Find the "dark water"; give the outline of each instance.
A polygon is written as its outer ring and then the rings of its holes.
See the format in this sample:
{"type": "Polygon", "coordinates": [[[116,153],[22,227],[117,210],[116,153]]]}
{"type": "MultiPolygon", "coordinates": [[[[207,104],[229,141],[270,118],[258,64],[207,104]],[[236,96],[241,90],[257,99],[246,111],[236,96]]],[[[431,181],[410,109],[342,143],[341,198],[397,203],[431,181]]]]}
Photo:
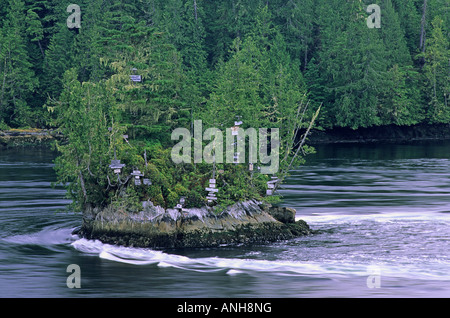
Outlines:
{"type": "Polygon", "coordinates": [[[314,230],[322,230],[320,234],[290,241],[261,246],[171,251],[166,252],[111,246],[71,236],[71,230],[80,224],[80,216],[63,211],[68,203],[61,188],[52,189],[51,184],[55,179],[52,162],[55,155],[44,150],[0,150],[0,297],[450,297],[450,142],[422,144],[371,146],[348,145],[320,146],[316,155],[310,156],[307,164],[294,172],[282,191],[285,199],[283,204],[297,209],[297,217],[306,220],[314,230]],[[71,264],[79,265],[81,288],[67,288],[67,267],[71,264]]]}

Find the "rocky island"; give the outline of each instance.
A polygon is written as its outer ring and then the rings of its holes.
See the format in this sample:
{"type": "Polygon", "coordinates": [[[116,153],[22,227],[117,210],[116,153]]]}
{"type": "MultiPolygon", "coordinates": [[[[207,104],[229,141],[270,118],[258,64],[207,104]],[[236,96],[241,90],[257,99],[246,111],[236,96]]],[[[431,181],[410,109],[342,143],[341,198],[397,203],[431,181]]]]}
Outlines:
{"type": "Polygon", "coordinates": [[[217,247],[224,245],[259,244],[291,239],[313,233],[307,223],[301,220],[295,221],[295,209],[274,206],[253,200],[233,204],[218,214],[210,207],[186,209],[164,209],[159,206],[155,206],[150,202],[145,202],[143,211],[136,213],[127,213],[109,208],[101,210],[95,209],[88,209],[83,214],[83,224],[75,233],[80,236],[89,239],[97,239],[104,243],[135,247],[143,247],[156,249],[177,248],[217,247]]]}

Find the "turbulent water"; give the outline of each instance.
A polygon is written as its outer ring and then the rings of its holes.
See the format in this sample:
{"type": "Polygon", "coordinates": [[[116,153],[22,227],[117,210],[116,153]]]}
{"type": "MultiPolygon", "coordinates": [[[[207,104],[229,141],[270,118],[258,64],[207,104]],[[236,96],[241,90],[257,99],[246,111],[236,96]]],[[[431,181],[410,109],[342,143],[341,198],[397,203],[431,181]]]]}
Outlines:
{"type": "Polygon", "coordinates": [[[64,197],[65,191],[60,187],[52,188],[51,184],[55,179],[52,162],[55,155],[49,151],[33,149],[0,150],[0,297],[450,297],[450,142],[422,144],[373,146],[345,145],[322,146],[317,148],[317,154],[309,157],[307,164],[294,171],[281,191],[284,197],[283,204],[297,209],[297,217],[305,220],[320,234],[268,245],[161,251],[113,246],[78,238],[70,233],[81,223],[81,216],[64,210],[69,203],[64,197]],[[72,272],[66,269],[71,263],[80,267],[80,288],[68,288],[67,279],[72,272]]]}

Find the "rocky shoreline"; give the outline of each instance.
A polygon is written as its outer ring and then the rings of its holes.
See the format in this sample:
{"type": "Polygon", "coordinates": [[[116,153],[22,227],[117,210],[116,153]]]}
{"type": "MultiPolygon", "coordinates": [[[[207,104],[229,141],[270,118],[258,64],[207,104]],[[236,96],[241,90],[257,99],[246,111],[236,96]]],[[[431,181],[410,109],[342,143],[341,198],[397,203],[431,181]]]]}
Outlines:
{"type": "MultiPolygon", "coordinates": [[[[425,123],[408,126],[387,125],[385,126],[375,126],[354,130],[350,128],[340,127],[324,130],[312,129],[308,138],[308,144],[312,145],[325,144],[350,143],[355,144],[390,143],[397,143],[423,141],[450,140],[450,124],[423,124],[425,123]]],[[[12,147],[49,145],[53,140],[63,140],[64,138],[57,130],[49,129],[12,129],[0,131],[0,149],[12,147]]],[[[300,134],[304,133],[301,130],[300,134]]]]}
{"type": "Polygon", "coordinates": [[[350,128],[336,127],[332,129],[324,130],[312,129],[308,138],[308,144],[312,145],[325,144],[336,144],[340,143],[355,144],[391,143],[403,143],[423,141],[431,141],[450,140],[450,124],[427,124],[423,123],[409,126],[385,125],[387,126],[375,126],[364,128],[359,128],[356,130],[350,128]]]}
{"type": "Polygon", "coordinates": [[[22,147],[31,146],[45,146],[50,145],[50,143],[63,137],[56,131],[49,129],[50,130],[42,129],[12,129],[10,130],[0,131],[0,148],[22,147]]]}
{"type": "Polygon", "coordinates": [[[261,244],[292,239],[298,237],[313,234],[314,232],[307,223],[301,220],[295,221],[295,209],[283,207],[276,207],[252,200],[234,204],[222,212],[217,214],[209,207],[179,210],[156,207],[149,202],[145,205],[144,210],[138,213],[127,213],[115,210],[110,207],[100,211],[96,209],[87,209],[83,214],[83,222],[81,228],[76,230],[74,234],[87,239],[94,239],[109,244],[157,249],[215,247],[226,245],[261,244]]]}

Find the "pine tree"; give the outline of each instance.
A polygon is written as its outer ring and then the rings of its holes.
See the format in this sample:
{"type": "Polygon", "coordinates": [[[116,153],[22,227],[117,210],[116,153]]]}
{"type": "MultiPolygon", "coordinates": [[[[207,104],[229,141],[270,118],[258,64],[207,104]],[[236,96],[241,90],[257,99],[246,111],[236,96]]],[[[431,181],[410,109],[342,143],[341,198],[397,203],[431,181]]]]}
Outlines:
{"type": "Polygon", "coordinates": [[[325,88],[325,96],[321,98],[328,109],[326,114],[330,118],[324,119],[333,125],[356,128],[382,124],[379,113],[384,111],[379,109],[379,96],[385,85],[388,62],[385,55],[386,50],[378,33],[379,29],[367,29],[366,20],[367,14],[359,1],[349,1],[349,2],[331,7],[324,3],[318,8],[318,13],[321,18],[318,22],[321,32],[321,47],[317,55],[315,74],[320,76],[319,80],[311,79],[315,84],[325,88]]]}
{"type": "Polygon", "coordinates": [[[25,6],[23,1],[19,0],[9,0],[7,10],[6,18],[3,24],[2,40],[0,44],[0,113],[7,124],[11,126],[25,126],[32,125],[30,118],[30,108],[29,103],[38,84],[36,77],[33,71],[26,47],[27,43],[26,24],[23,18],[25,15],[25,6]]]}
{"type": "Polygon", "coordinates": [[[32,66],[32,70],[36,76],[36,78],[38,85],[35,89],[34,98],[29,101],[29,105],[32,109],[30,121],[33,122],[35,126],[43,127],[47,124],[45,119],[47,114],[42,107],[46,99],[42,93],[41,84],[43,73],[45,54],[43,45],[44,31],[39,15],[31,9],[28,9],[26,15],[25,21],[26,23],[27,45],[27,54],[32,66]]]}
{"type": "Polygon", "coordinates": [[[400,66],[397,64],[390,68],[387,74],[387,80],[386,85],[384,88],[384,93],[380,94],[381,106],[384,112],[380,114],[383,124],[408,125],[413,125],[422,122],[425,118],[425,113],[424,104],[420,89],[420,82],[421,77],[419,72],[415,70],[413,66],[400,66]]]}
{"type": "Polygon", "coordinates": [[[27,27],[26,31],[29,36],[30,36],[31,40],[32,43],[37,42],[38,43],[40,52],[43,58],[45,57],[44,50],[44,49],[41,42],[44,36],[43,33],[43,27],[39,17],[37,13],[30,9],[27,12],[26,19],[26,23],[27,27]]]}
{"type": "Polygon", "coordinates": [[[381,5],[382,15],[382,25],[380,35],[384,44],[388,71],[386,77],[384,90],[379,93],[380,112],[380,116],[384,125],[392,124],[403,125],[407,125],[416,124],[423,119],[423,105],[418,87],[419,73],[414,70],[411,56],[407,46],[405,32],[402,27],[398,16],[390,0],[384,0],[381,5]]]}
{"type": "Polygon", "coordinates": [[[117,124],[117,113],[113,95],[112,87],[106,83],[79,82],[77,69],[70,69],[63,75],[63,90],[58,100],[52,102],[47,105],[56,115],[55,125],[61,130],[68,142],[56,145],[61,155],[55,160],[58,182],[66,186],[68,190],[68,195],[72,202],[72,210],[77,211],[82,211],[89,207],[101,207],[109,203],[108,169],[108,164],[114,156],[114,148],[120,144],[120,128],[117,124]]]}
{"type": "Polygon", "coordinates": [[[101,45],[102,34],[102,25],[106,19],[103,5],[104,7],[103,1],[97,0],[91,0],[83,4],[82,17],[82,27],[76,31],[71,31],[74,33],[73,52],[73,62],[78,68],[80,81],[92,81],[96,82],[107,77],[107,70],[101,66],[100,59],[103,56],[109,54],[110,48],[101,45]]]}
{"type": "Polygon", "coordinates": [[[177,49],[183,58],[183,63],[187,68],[200,73],[205,70],[206,52],[204,46],[205,30],[203,24],[204,14],[203,5],[203,1],[194,0],[194,1],[171,0],[166,2],[164,7],[160,9],[165,11],[158,27],[162,30],[166,32],[169,40],[177,49]]]}
{"type": "Polygon", "coordinates": [[[259,50],[253,38],[249,37],[243,42],[240,38],[236,38],[231,49],[231,57],[229,61],[223,64],[217,69],[216,76],[216,85],[210,97],[206,108],[202,115],[206,127],[222,127],[227,128],[232,126],[236,116],[241,116],[242,120],[250,127],[259,127],[260,123],[258,116],[262,112],[263,106],[263,102],[260,95],[260,86],[262,82],[262,75],[259,71],[263,53],[259,50]]]}
{"type": "MultiPolygon", "coordinates": [[[[291,56],[298,60],[302,61],[302,70],[305,70],[314,50],[315,15],[314,8],[317,2],[310,0],[305,1],[295,0],[291,0],[287,1],[283,1],[274,8],[280,18],[279,25],[283,26],[281,30],[288,45],[291,56]]],[[[271,4],[273,8],[276,4],[271,4]]]]}
{"type": "Polygon", "coordinates": [[[76,65],[74,61],[75,57],[74,54],[75,32],[68,29],[65,24],[60,24],[60,29],[51,39],[48,48],[45,52],[45,57],[43,69],[43,76],[41,80],[42,94],[47,98],[57,98],[62,90],[62,81],[65,71],[76,65]]]}
{"type": "Polygon", "coordinates": [[[208,57],[209,65],[214,66],[221,62],[228,59],[229,49],[235,36],[229,29],[229,17],[231,10],[229,6],[229,2],[225,1],[218,2],[212,1],[207,1],[205,4],[206,11],[205,28],[207,33],[206,37],[207,51],[209,52],[208,57]]]}
{"type": "Polygon", "coordinates": [[[443,26],[443,20],[437,15],[432,22],[432,26],[433,28],[429,37],[426,49],[423,55],[425,62],[423,70],[427,81],[428,96],[429,98],[428,119],[432,122],[448,122],[450,119],[449,98],[450,100],[450,50],[449,39],[444,35],[443,26]]]}
{"type": "MultiPolygon", "coordinates": [[[[190,119],[190,110],[185,106],[184,88],[185,84],[181,58],[174,46],[170,44],[165,34],[154,28],[147,26],[145,21],[137,21],[132,15],[132,10],[127,16],[123,10],[117,11],[112,10],[107,13],[104,27],[105,35],[101,40],[103,46],[110,48],[109,52],[105,52],[101,58],[102,64],[111,70],[107,71],[117,86],[117,96],[120,101],[131,135],[136,138],[150,137],[165,142],[170,138],[170,128],[180,126],[187,126],[190,119]],[[141,82],[132,82],[130,75],[141,75],[141,82]],[[118,16],[119,11],[123,14],[118,16]]],[[[120,7],[115,5],[111,9],[120,7]]]]}
{"type": "Polygon", "coordinates": [[[230,56],[230,48],[234,39],[239,37],[242,41],[253,27],[254,18],[258,9],[262,4],[266,4],[266,1],[258,0],[232,0],[230,1],[222,1],[218,2],[210,1],[205,1],[204,5],[206,13],[205,26],[206,31],[210,65],[213,66],[222,61],[227,61],[230,56]]]}
{"type": "Polygon", "coordinates": [[[419,46],[419,39],[420,35],[418,31],[420,28],[421,12],[420,14],[415,4],[418,1],[414,0],[392,0],[393,5],[398,15],[400,23],[405,34],[404,40],[406,40],[408,48],[411,54],[416,54],[419,46]]]}
{"type": "Polygon", "coordinates": [[[401,26],[399,18],[393,7],[391,0],[384,0],[381,5],[382,19],[382,26],[380,29],[380,35],[383,40],[386,51],[386,58],[390,64],[389,67],[397,64],[407,66],[412,65],[412,59],[407,47],[407,44],[404,30],[401,26]]]}
{"type": "Polygon", "coordinates": [[[182,58],[183,66],[183,70],[186,75],[185,99],[187,104],[185,109],[189,109],[191,113],[190,118],[194,118],[196,112],[201,111],[201,107],[204,103],[211,90],[212,75],[208,67],[206,45],[205,41],[206,35],[204,24],[205,17],[204,2],[203,0],[186,1],[178,0],[160,2],[158,9],[164,13],[160,17],[155,13],[155,21],[156,27],[164,32],[169,42],[174,45],[182,58]]]}
{"type": "Polygon", "coordinates": [[[285,120],[290,117],[294,116],[298,106],[305,97],[306,93],[306,88],[301,71],[299,59],[295,58],[291,58],[286,41],[280,31],[274,26],[272,15],[267,5],[261,5],[256,12],[254,26],[249,32],[261,53],[260,64],[258,68],[262,81],[260,91],[263,99],[264,109],[261,115],[262,121],[266,125],[270,125],[274,128],[280,128],[285,120]]]}

